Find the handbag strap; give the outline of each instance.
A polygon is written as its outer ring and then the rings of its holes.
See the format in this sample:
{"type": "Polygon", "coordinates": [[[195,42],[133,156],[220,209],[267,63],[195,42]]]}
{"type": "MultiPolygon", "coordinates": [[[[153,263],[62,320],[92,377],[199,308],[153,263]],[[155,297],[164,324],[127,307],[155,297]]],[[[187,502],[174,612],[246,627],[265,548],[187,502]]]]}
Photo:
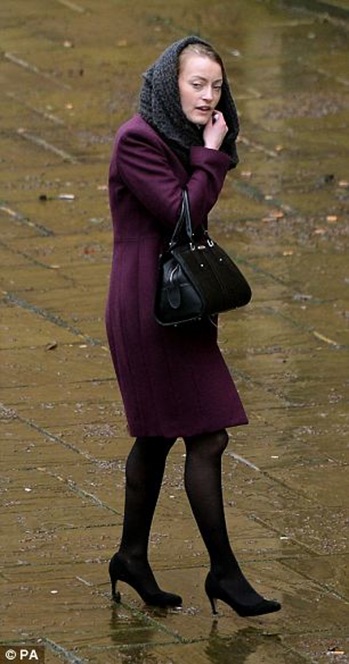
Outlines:
{"type": "Polygon", "coordinates": [[[184,228],[188,239],[191,240],[193,236],[193,232],[191,218],[190,210],[188,193],[185,188],[182,193],[182,201],[180,214],[175,228],[169,243],[169,249],[173,249],[173,246],[177,244],[184,228]]]}

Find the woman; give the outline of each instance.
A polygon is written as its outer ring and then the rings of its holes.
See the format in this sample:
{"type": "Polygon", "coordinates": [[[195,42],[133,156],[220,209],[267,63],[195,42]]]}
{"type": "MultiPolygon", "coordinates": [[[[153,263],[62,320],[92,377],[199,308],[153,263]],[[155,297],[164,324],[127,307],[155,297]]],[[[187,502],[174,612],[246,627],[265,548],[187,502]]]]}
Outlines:
{"type": "Polygon", "coordinates": [[[173,43],[145,73],[140,96],[139,113],[120,128],[117,134],[110,169],[110,201],[114,230],[114,252],[106,319],[110,349],[124,404],[130,433],[136,439],[126,463],[126,495],[122,537],[119,549],[110,561],[109,570],[114,600],[121,601],[115,585],[119,579],[133,587],[147,604],[162,606],[181,606],[182,598],[159,588],[148,561],[148,542],[151,525],[162,482],[167,455],[178,437],[182,437],[186,445],[185,487],[193,513],[210,556],[210,570],[204,587],[215,613],[217,599],[224,601],[240,615],[258,615],[279,610],[279,603],[262,598],[246,580],[230,547],[224,516],[221,481],[221,458],[228,441],[226,428],[247,423],[245,411],[217,344],[217,329],[211,320],[169,328],[162,327],[155,321],[153,309],[159,255],[170,237],[179,216],[183,188],[187,187],[194,227],[207,223],[207,216],[217,199],[228,170],[238,163],[235,142],[238,131],[238,119],[221,58],[210,45],[194,35],[173,43]]]}

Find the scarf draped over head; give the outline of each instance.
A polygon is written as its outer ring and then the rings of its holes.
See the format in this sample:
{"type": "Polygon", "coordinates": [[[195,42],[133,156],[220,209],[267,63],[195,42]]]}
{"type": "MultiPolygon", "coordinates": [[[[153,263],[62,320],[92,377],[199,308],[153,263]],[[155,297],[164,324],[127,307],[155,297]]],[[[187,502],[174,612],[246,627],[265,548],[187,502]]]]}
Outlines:
{"type": "MultiPolygon", "coordinates": [[[[192,146],[204,145],[203,136],[203,128],[189,121],[182,110],[178,85],[179,57],[184,48],[190,44],[202,44],[210,46],[207,42],[195,36],[189,36],[170,45],[146,71],[143,75],[143,83],[140,93],[139,113],[163,138],[186,164],[189,159],[189,151],[192,146]]],[[[239,130],[239,123],[235,104],[231,94],[226,74],[223,69],[223,81],[221,97],[216,109],[223,113],[228,128],[228,132],[219,150],[229,155],[231,159],[231,168],[235,167],[239,161],[235,143],[239,130]]]]}

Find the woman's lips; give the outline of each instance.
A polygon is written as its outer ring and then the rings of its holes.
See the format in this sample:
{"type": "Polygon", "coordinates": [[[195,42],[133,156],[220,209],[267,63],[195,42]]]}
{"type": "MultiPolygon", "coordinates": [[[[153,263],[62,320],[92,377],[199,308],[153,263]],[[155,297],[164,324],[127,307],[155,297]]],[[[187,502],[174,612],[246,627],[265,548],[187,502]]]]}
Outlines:
{"type": "Polygon", "coordinates": [[[209,107],[196,107],[196,112],[197,112],[201,114],[207,115],[208,114],[212,114],[212,109],[209,107]]]}

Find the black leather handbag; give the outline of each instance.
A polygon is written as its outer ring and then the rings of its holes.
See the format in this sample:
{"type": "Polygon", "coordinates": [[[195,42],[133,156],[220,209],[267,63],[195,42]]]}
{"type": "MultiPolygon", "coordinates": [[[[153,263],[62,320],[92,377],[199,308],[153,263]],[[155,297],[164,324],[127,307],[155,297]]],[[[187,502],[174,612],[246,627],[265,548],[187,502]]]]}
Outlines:
{"type": "Polygon", "coordinates": [[[203,227],[193,234],[187,190],[184,190],[180,215],[167,249],[160,257],[158,279],[155,300],[155,318],[161,325],[169,326],[192,321],[196,321],[208,316],[247,305],[251,299],[251,288],[239,269],[224,250],[210,238],[207,231],[203,227]]]}

